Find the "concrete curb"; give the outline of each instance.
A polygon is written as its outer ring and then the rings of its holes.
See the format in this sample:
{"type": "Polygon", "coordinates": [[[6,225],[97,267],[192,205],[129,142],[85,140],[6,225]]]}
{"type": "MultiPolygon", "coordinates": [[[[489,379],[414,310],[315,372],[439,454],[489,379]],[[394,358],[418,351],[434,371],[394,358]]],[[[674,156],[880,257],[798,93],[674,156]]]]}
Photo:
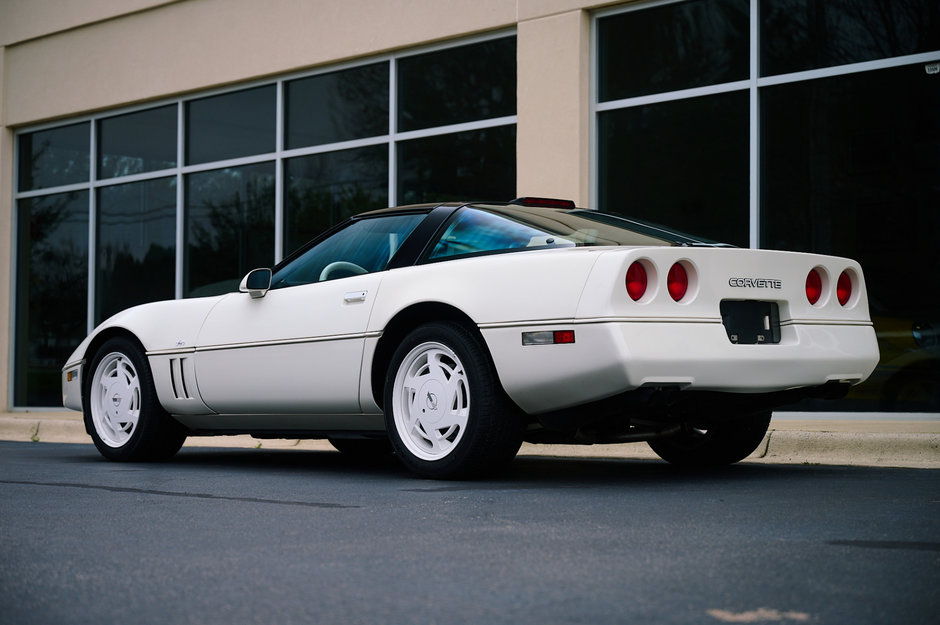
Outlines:
{"type": "MultiPolygon", "coordinates": [[[[940,469],[940,421],[791,421],[775,419],[762,444],[746,462],[778,464],[819,464],[940,469]]],[[[81,415],[73,412],[57,412],[43,413],[0,413],[0,440],[13,441],[92,444],[91,438],[85,433],[81,415]]],[[[618,445],[575,446],[571,445],[523,445],[520,454],[530,456],[635,459],[658,459],[645,443],[629,443],[618,445]]],[[[332,446],[324,440],[264,440],[243,436],[193,437],[187,439],[186,447],[222,447],[332,451],[332,446]]]]}

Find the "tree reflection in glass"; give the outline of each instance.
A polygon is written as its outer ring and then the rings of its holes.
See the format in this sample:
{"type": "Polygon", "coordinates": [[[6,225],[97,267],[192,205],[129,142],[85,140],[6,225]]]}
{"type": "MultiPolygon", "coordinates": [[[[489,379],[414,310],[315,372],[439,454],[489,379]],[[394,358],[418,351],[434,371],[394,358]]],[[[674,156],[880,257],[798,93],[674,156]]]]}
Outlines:
{"type": "Polygon", "coordinates": [[[766,76],[847,64],[932,51],[940,48],[940,3],[935,0],[762,0],[760,5],[761,25],[761,75],[766,76]]]}
{"type": "Polygon", "coordinates": [[[384,145],[373,146],[288,159],[285,164],[286,195],[285,210],[285,252],[290,252],[337,223],[354,214],[372,209],[385,208],[388,204],[388,147],[384,145]]]}
{"type": "Polygon", "coordinates": [[[747,79],[749,72],[749,12],[747,0],[696,0],[692,2],[673,3],[598,19],[598,55],[599,101],[604,102],[662,92],[698,87],[747,79]]]}
{"type": "Polygon", "coordinates": [[[176,178],[172,177],[145,182],[105,187],[99,190],[98,203],[96,269],[96,324],[119,311],[134,305],[164,299],[170,299],[174,297],[176,210],[176,178]]]}
{"type": "Polygon", "coordinates": [[[383,135],[388,134],[389,86],[389,62],[383,62],[314,76],[287,82],[285,86],[286,97],[285,118],[285,146],[289,149],[383,135]]]}
{"type": "Polygon", "coordinates": [[[14,405],[51,406],[61,405],[60,369],[72,351],[84,337],[87,331],[88,245],[88,193],[83,191],[20,200],[18,204],[18,220],[16,294],[15,380],[14,405]]]}
{"type": "Polygon", "coordinates": [[[274,259],[274,164],[269,162],[188,175],[186,182],[186,257],[184,265],[184,295],[188,297],[212,295],[235,291],[241,278],[252,268],[272,266],[274,259]]]}

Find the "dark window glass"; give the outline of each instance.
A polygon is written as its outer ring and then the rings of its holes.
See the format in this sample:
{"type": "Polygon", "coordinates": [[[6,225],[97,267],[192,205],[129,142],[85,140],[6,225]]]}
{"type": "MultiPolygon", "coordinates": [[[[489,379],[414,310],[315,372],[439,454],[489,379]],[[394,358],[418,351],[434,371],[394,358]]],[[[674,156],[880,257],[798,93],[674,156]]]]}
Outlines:
{"type": "Polygon", "coordinates": [[[382,208],[388,206],[388,146],[382,145],[288,159],[285,164],[286,193],[285,210],[285,250],[291,251],[351,215],[371,209],[382,208]]]}
{"type": "Polygon", "coordinates": [[[940,49],[940,4],[935,0],[761,0],[761,9],[761,74],[767,76],[932,51],[940,49]]]}
{"type": "Polygon", "coordinates": [[[85,182],[89,181],[90,128],[89,123],[85,122],[52,129],[23,134],[19,138],[19,171],[18,175],[19,191],[25,191],[85,182]]]}
{"type": "Polygon", "coordinates": [[[398,131],[406,131],[511,115],[516,114],[516,37],[508,37],[404,58],[398,61],[398,131]]]}
{"type": "Polygon", "coordinates": [[[516,172],[516,127],[511,125],[432,137],[402,142],[397,145],[398,171],[398,204],[408,204],[452,200],[500,200],[507,201],[515,196],[516,172]]]}
{"type": "Polygon", "coordinates": [[[749,183],[748,92],[733,92],[724,94],[641,106],[604,112],[598,115],[599,166],[598,209],[659,223],[684,232],[745,247],[749,245],[749,183]]]}
{"type": "Polygon", "coordinates": [[[96,275],[96,323],[130,306],[157,300],[173,298],[175,278],[176,178],[165,178],[144,182],[105,187],[99,191],[98,200],[96,275]]]}
{"type": "Polygon", "coordinates": [[[749,75],[749,9],[747,0],[698,0],[632,11],[598,19],[598,62],[599,98],[601,102],[747,79],[749,75]]]}
{"type": "Polygon", "coordinates": [[[251,269],[272,266],[274,257],[274,163],[264,163],[253,165],[188,175],[186,183],[186,260],[184,270],[184,295],[188,297],[217,294],[236,291],[241,278],[251,269]]]}
{"type": "Polygon", "coordinates": [[[408,214],[358,220],[311,248],[277,271],[272,280],[272,288],[281,288],[314,283],[384,270],[393,256],[418,224],[425,218],[426,214],[408,214]]]}
{"type": "Polygon", "coordinates": [[[89,197],[86,191],[19,200],[18,205],[18,234],[17,238],[15,379],[14,404],[20,406],[60,406],[62,401],[60,371],[69,355],[87,334],[87,318],[89,197]]]}
{"type": "Polygon", "coordinates": [[[388,134],[389,109],[389,63],[383,62],[287,82],[285,87],[286,99],[285,144],[288,149],[330,143],[388,134]]]}
{"type": "Polygon", "coordinates": [[[237,92],[190,101],[186,105],[186,162],[190,164],[221,160],[271,152],[275,150],[276,102],[276,90],[274,84],[237,92]]]}
{"type": "Polygon", "coordinates": [[[176,167],[177,161],[177,105],[170,105],[154,109],[103,119],[98,123],[98,177],[102,179],[176,167]]]}
{"type": "Polygon", "coordinates": [[[762,91],[761,190],[762,246],[847,256],[859,260],[865,272],[872,315],[879,338],[881,363],[870,380],[856,388],[844,403],[819,402],[818,409],[940,410],[940,295],[933,277],[940,273],[940,248],[937,244],[940,216],[940,76],[928,75],[920,64],[909,66],[771,87],[762,91]]]}

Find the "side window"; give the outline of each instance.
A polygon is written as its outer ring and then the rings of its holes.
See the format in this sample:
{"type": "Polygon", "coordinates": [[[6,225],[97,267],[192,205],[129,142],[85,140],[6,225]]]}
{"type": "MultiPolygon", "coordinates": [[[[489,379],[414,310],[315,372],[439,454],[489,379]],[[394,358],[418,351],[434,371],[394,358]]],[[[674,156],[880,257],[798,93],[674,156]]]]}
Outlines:
{"type": "Polygon", "coordinates": [[[556,234],[521,223],[502,215],[471,208],[465,208],[459,211],[429,255],[429,260],[466,255],[526,248],[550,246],[573,246],[574,243],[556,234]]]}
{"type": "Polygon", "coordinates": [[[401,245],[425,216],[424,214],[413,214],[371,218],[358,220],[312,247],[276,272],[272,281],[272,288],[281,288],[326,281],[384,270],[401,245]]]}

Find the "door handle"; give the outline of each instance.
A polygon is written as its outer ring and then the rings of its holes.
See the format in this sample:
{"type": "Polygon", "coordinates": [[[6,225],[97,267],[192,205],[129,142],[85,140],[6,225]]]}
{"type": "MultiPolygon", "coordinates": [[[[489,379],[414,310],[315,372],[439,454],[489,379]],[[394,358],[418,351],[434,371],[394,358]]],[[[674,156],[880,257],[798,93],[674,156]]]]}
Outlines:
{"type": "Polygon", "coordinates": [[[356,292],[347,292],[344,297],[344,302],[348,304],[350,303],[365,302],[368,291],[358,291],[356,292]]]}

